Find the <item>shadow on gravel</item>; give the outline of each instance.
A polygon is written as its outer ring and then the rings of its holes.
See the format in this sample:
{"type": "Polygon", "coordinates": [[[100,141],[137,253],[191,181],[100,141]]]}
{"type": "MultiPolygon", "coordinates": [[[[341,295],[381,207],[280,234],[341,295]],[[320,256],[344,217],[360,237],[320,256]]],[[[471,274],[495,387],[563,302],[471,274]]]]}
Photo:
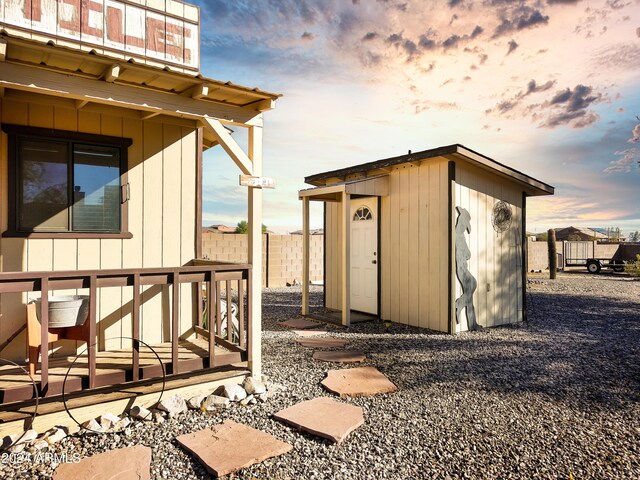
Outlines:
{"type": "MultiPolygon", "coordinates": [[[[385,334],[382,324],[361,324],[352,327],[350,348],[363,350],[369,354],[369,361],[392,379],[397,378],[400,389],[423,389],[432,384],[448,385],[452,393],[457,391],[498,392],[506,394],[542,394],[552,399],[587,411],[624,408],[633,403],[640,403],[640,303],[618,301],[608,298],[534,292],[530,298],[532,305],[529,321],[524,324],[466,333],[455,337],[417,328],[394,325],[391,334],[385,334]]],[[[282,319],[284,303],[277,301],[279,295],[294,296],[295,292],[265,294],[264,306],[276,305],[278,321],[282,319]]],[[[280,329],[265,314],[267,330],[280,329]]],[[[296,305],[292,315],[299,312],[296,305]]]]}

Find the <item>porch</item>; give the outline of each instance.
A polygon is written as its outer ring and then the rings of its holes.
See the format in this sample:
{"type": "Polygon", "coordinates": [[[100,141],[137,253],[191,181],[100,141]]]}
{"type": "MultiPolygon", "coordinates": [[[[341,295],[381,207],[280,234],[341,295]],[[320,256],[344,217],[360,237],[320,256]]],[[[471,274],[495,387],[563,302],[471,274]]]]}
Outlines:
{"type": "Polygon", "coordinates": [[[236,367],[231,376],[237,375],[237,368],[246,370],[251,360],[252,305],[252,274],[250,265],[194,260],[188,265],[175,268],[162,268],[51,272],[0,272],[0,294],[40,292],[42,300],[40,319],[40,360],[36,367],[36,374],[30,377],[28,365],[0,365],[0,402],[3,406],[15,402],[33,402],[35,398],[56,397],[64,393],[68,399],[79,392],[109,386],[116,390],[123,383],[128,388],[154,379],[155,383],[164,383],[186,372],[210,373],[224,370],[230,366],[236,367]],[[89,311],[86,321],[88,336],[78,355],[50,355],[47,299],[51,292],[71,289],[88,289],[89,311]],[[131,333],[121,338],[130,345],[118,349],[99,348],[97,333],[99,322],[95,311],[100,289],[109,287],[127,287],[132,289],[130,303],[121,305],[123,310],[131,313],[131,333]],[[168,326],[157,325],[169,332],[168,341],[146,343],[141,332],[141,313],[144,303],[153,298],[148,294],[150,288],[163,286],[168,308],[168,326]],[[188,325],[181,315],[183,302],[188,302],[192,310],[188,325]],[[185,285],[191,285],[190,294],[181,299],[185,285]]]}

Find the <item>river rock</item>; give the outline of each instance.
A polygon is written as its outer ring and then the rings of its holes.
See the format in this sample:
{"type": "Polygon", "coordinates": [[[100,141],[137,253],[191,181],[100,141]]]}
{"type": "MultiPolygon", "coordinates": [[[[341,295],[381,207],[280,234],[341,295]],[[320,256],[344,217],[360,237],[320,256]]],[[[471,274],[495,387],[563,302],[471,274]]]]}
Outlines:
{"type": "Polygon", "coordinates": [[[252,394],[261,394],[267,391],[265,384],[259,380],[253,377],[246,377],[242,385],[245,390],[247,394],[251,395],[252,394]]]}
{"type": "Polygon", "coordinates": [[[237,384],[229,383],[231,384],[224,384],[223,395],[229,399],[230,401],[237,402],[247,397],[247,393],[243,387],[237,384]]]}

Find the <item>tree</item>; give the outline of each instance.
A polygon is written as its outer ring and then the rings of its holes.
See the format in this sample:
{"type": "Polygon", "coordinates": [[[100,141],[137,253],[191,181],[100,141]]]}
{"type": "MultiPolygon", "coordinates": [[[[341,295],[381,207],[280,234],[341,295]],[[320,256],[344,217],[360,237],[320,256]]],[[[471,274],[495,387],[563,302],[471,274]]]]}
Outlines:
{"type": "Polygon", "coordinates": [[[640,277],[640,254],[636,256],[636,260],[625,265],[625,271],[631,275],[631,276],[640,277]]]}
{"type": "Polygon", "coordinates": [[[630,232],[628,239],[629,242],[640,242],[640,231],[630,232]]]}
{"type": "MultiPolygon", "coordinates": [[[[238,221],[235,233],[242,234],[247,234],[248,232],[249,225],[247,221],[243,220],[239,222],[238,221]]],[[[263,224],[262,225],[262,232],[263,234],[267,232],[267,226],[263,224]]]]}

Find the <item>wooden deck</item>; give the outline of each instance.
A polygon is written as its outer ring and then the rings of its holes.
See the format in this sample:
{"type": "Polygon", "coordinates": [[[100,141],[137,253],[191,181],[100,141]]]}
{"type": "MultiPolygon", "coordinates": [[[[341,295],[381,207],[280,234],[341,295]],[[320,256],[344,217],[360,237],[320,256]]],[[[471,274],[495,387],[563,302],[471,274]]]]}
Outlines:
{"type": "MultiPolygon", "coordinates": [[[[214,365],[209,365],[209,342],[205,339],[194,339],[179,342],[178,357],[179,372],[183,372],[214,368],[237,363],[246,360],[240,351],[231,351],[216,345],[214,353],[214,365]]],[[[82,390],[88,388],[88,360],[86,354],[79,357],[73,364],[75,357],[57,357],[53,355],[49,357],[49,381],[44,396],[49,397],[61,394],[64,380],[67,375],[65,394],[82,390]]],[[[133,379],[132,362],[132,348],[119,350],[96,352],[96,387],[100,387],[128,382],[133,379]]],[[[22,370],[14,366],[4,366],[0,367],[0,403],[4,404],[32,399],[34,394],[30,377],[22,370]]],[[[162,369],[156,355],[142,344],[140,348],[139,379],[162,378],[162,369]]],[[[172,354],[172,344],[168,342],[151,346],[160,358],[167,375],[173,373],[172,354]]],[[[34,379],[39,388],[40,377],[38,366],[34,379]]],[[[24,369],[29,370],[26,364],[24,369]]]]}

